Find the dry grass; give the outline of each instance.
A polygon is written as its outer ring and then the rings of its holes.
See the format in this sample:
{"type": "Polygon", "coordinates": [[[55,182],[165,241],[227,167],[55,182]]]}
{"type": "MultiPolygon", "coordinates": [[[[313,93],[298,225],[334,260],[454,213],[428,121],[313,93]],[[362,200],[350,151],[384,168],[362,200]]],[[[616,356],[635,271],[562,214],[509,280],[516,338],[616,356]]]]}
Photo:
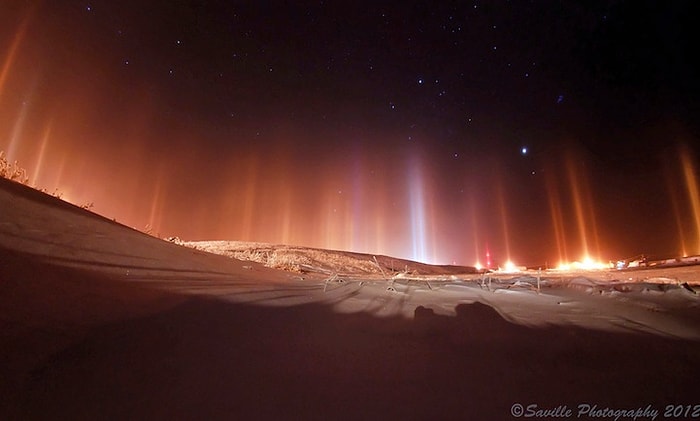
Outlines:
{"type": "Polygon", "coordinates": [[[208,252],[227,256],[238,260],[256,262],[268,267],[301,273],[306,272],[324,273],[330,275],[369,275],[380,276],[385,279],[402,278],[430,275],[470,274],[477,273],[475,268],[458,266],[432,265],[386,256],[313,248],[252,242],[230,241],[208,241],[186,242],[177,239],[178,244],[199,249],[208,252]]]}
{"type": "Polygon", "coordinates": [[[0,151],[0,176],[19,183],[23,184],[28,185],[29,179],[26,170],[20,166],[17,161],[9,162],[6,157],[4,151],[0,151]]]}
{"type": "Polygon", "coordinates": [[[292,246],[230,241],[213,241],[209,242],[182,242],[183,245],[245,261],[250,261],[262,264],[268,267],[300,273],[311,271],[318,272],[351,274],[349,273],[380,274],[381,270],[370,256],[344,252],[292,246]]]}
{"type": "MultiPolygon", "coordinates": [[[[0,177],[1,177],[26,185],[46,194],[49,194],[59,199],[64,200],[61,193],[56,189],[53,193],[49,193],[46,189],[35,186],[29,185],[29,178],[25,169],[19,165],[18,161],[9,162],[4,151],[0,151],[0,177]]],[[[88,202],[79,206],[83,209],[90,210],[94,207],[94,202],[88,202]]]]}

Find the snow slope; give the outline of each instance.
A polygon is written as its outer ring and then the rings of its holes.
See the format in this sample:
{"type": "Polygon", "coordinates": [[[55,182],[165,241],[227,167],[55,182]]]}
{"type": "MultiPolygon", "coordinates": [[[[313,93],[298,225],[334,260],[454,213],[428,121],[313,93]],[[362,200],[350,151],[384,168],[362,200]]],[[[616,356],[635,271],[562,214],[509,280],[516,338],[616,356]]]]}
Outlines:
{"type": "Polygon", "coordinates": [[[329,263],[317,272],[308,268],[303,273],[282,271],[161,241],[21,185],[0,179],[0,418],[6,419],[183,418],[239,419],[306,418],[510,419],[513,403],[536,404],[541,408],[587,403],[615,407],[654,407],[662,411],[666,404],[697,404],[700,302],[693,289],[679,285],[683,282],[698,283],[697,271],[622,274],[595,278],[574,274],[541,277],[539,293],[533,274],[484,278],[479,275],[335,272],[329,263]]]}

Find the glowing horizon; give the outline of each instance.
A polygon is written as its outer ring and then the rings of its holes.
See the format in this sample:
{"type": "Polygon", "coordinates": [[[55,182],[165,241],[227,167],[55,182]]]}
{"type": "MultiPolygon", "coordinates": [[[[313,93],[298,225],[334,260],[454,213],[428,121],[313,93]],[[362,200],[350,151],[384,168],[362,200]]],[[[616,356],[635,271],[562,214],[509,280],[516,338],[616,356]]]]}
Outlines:
{"type": "MultiPolygon", "coordinates": [[[[99,161],[99,156],[110,152],[79,153],[74,145],[65,140],[65,128],[48,119],[32,137],[22,135],[13,155],[31,174],[30,183],[51,192],[55,190],[77,205],[93,202],[98,213],[141,230],[150,229],[155,235],[168,236],[175,235],[193,240],[224,239],[280,243],[390,255],[430,263],[470,265],[484,260],[483,251],[489,249],[497,262],[513,261],[517,264],[567,261],[570,254],[604,258],[589,241],[597,235],[594,217],[590,216],[595,204],[582,198],[577,175],[567,168],[571,189],[568,203],[551,183],[545,187],[549,194],[546,202],[552,222],[543,232],[551,231],[550,252],[539,261],[523,261],[519,256],[522,239],[510,238],[511,229],[507,220],[508,192],[496,186],[495,206],[477,206],[472,198],[466,199],[466,213],[457,212],[461,205],[455,197],[450,208],[445,208],[445,194],[426,182],[425,164],[419,154],[411,154],[405,165],[389,169],[366,158],[353,162],[336,162],[328,167],[355,167],[353,174],[335,174],[332,168],[321,170],[326,175],[321,181],[304,171],[298,176],[276,180],[275,170],[255,163],[266,161],[246,156],[240,161],[231,162],[221,182],[187,180],[187,173],[207,173],[206,165],[185,165],[189,158],[170,155],[152,168],[145,160],[123,155],[112,161],[99,161]],[[565,234],[577,226],[580,242],[574,241],[565,234]],[[391,180],[404,180],[404,187],[395,185],[391,180]],[[442,205],[434,207],[438,196],[442,205]]],[[[692,162],[680,152],[683,173],[679,181],[685,186],[694,232],[699,231],[697,189],[692,162]]],[[[679,227],[685,226],[684,217],[676,210],[672,222],[679,227]]],[[[683,235],[679,240],[684,251],[696,253],[687,240],[683,235]]],[[[614,248],[606,248],[609,258],[625,257],[614,254],[614,248]]],[[[281,169],[286,167],[285,159],[276,159],[281,169]]],[[[217,170],[205,178],[216,178],[217,170]]],[[[481,200],[488,201],[488,192],[481,200]]]]}
{"type": "MultiPolygon", "coordinates": [[[[383,120],[357,106],[339,105],[334,122],[313,124],[264,102],[236,112],[247,115],[228,124],[237,114],[216,104],[199,112],[175,107],[165,89],[185,89],[169,80],[159,85],[136,63],[101,61],[86,53],[54,52],[40,41],[54,30],[33,22],[33,10],[18,18],[5,41],[0,38],[0,149],[27,169],[31,184],[51,192],[57,191],[74,204],[93,203],[95,212],[152,234],[194,240],[219,239],[281,243],[394,256],[430,263],[450,264],[533,265],[553,266],[579,256],[596,260],[623,258],[642,253],[700,253],[700,200],[696,159],[680,140],[679,148],[658,158],[670,161],[664,178],[650,176],[639,182],[618,174],[618,184],[608,183],[608,175],[595,169],[597,159],[562,134],[551,134],[550,142],[564,145],[545,156],[537,156],[535,147],[509,147],[511,133],[499,130],[498,124],[454,138],[425,124],[404,128],[389,117],[383,120]],[[660,196],[664,202],[647,205],[644,195],[660,196]],[[445,149],[451,142],[460,144],[460,154],[445,149]]],[[[298,109],[305,100],[283,99],[280,108],[298,109]]]]}

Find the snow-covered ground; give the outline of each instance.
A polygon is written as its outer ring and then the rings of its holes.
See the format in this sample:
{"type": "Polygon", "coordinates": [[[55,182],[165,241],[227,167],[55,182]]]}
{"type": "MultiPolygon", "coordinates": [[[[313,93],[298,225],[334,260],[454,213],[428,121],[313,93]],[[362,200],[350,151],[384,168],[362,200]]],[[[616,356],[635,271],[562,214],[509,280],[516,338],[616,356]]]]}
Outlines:
{"type": "Polygon", "coordinates": [[[439,314],[454,315],[458,304],[479,302],[494,308],[505,320],[525,326],[568,325],[615,331],[639,331],[672,337],[700,340],[700,328],[694,315],[700,313],[700,298],[692,285],[700,284],[699,267],[681,267],[662,270],[561,272],[557,271],[475,274],[471,267],[434,267],[404,260],[353,253],[268,244],[230,241],[200,241],[182,243],[192,248],[290,270],[300,274],[289,279],[286,294],[280,298],[275,290],[252,292],[236,299],[242,301],[250,300],[267,305],[285,305],[318,302],[332,303],[336,312],[367,312],[381,316],[401,315],[411,319],[419,305],[429,308],[439,314]],[[294,289],[299,289],[299,294],[290,294],[294,289]]]}
{"type": "Polygon", "coordinates": [[[202,242],[185,246],[157,239],[20,185],[0,179],[0,418],[218,418],[315,418],[510,419],[513,404],[536,404],[540,408],[584,404],[623,408],[697,404],[700,345],[700,270],[696,267],[615,272],[476,274],[468,268],[432,267],[389,257],[292,247],[230,242],[202,242]]]}

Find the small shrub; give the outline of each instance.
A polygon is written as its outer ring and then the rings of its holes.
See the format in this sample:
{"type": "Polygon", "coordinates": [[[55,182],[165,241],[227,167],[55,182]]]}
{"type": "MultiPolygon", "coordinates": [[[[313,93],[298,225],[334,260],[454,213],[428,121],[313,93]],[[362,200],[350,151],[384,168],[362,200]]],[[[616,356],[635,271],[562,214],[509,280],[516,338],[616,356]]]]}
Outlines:
{"type": "Polygon", "coordinates": [[[26,170],[24,168],[20,167],[17,161],[13,163],[8,162],[6,157],[4,151],[0,151],[0,176],[8,179],[14,181],[27,185],[29,180],[26,170]]]}
{"type": "MultiPolygon", "coordinates": [[[[0,177],[1,177],[29,186],[29,179],[27,175],[27,171],[19,165],[17,161],[10,163],[7,159],[6,155],[4,151],[0,151],[0,177]]],[[[35,186],[30,186],[39,191],[46,194],[50,194],[59,199],[63,200],[63,195],[57,188],[51,194],[44,188],[39,188],[35,186]]],[[[91,210],[94,206],[94,202],[88,202],[80,206],[82,209],[91,210]]]]}

